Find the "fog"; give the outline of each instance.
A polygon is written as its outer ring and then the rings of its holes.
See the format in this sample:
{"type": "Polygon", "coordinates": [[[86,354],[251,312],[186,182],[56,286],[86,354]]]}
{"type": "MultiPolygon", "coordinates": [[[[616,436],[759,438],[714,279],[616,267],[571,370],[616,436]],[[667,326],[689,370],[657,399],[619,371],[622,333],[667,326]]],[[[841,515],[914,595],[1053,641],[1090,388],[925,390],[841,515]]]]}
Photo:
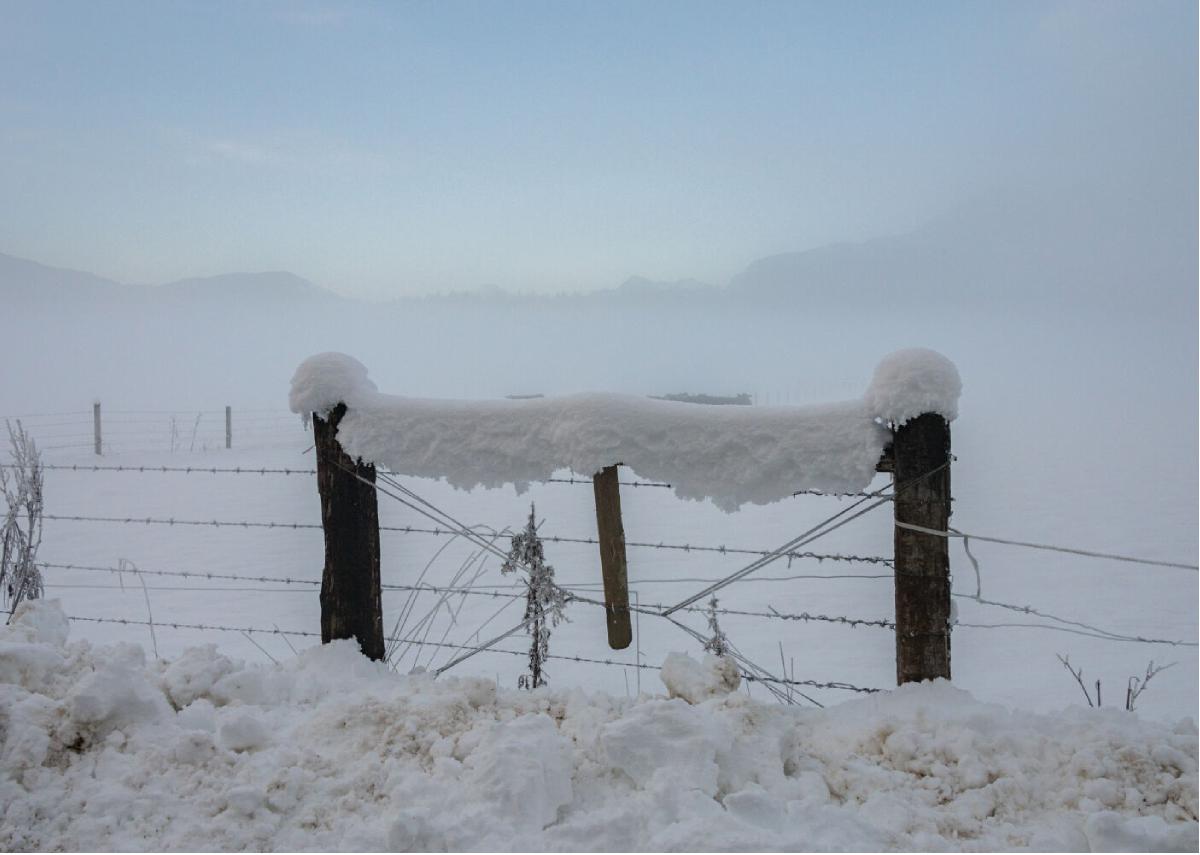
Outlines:
{"type": "MultiPolygon", "coordinates": [[[[483,23],[423,9],[414,18],[442,26],[407,60],[434,76],[423,91],[397,71],[326,80],[291,52],[275,72],[270,60],[302,42],[326,58],[384,49],[372,27],[405,25],[404,12],[332,6],[342,17],[291,20],[284,5],[256,4],[249,27],[271,27],[280,40],[254,56],[242,31],[227,49],[245,85],[218,74],[227,102],[174,96],[180,70],[163,45],[192,45],[187,27],[121,58],[67,50],[86,38],[62,8],[13,4],[0,73],[0,291],[5,348],[0,370],[0,416],[89,409],[175,411],[285,409],[290,376],[304,357],[332,349],[358,357],[382,391],[401,395],[472,398],[577,392],[752,394],[757,405],[831,401],[861,396],[879,359],[899,347],[933,347],[957,363],[965,388],[954,428],[956,521],[995,533],[1193,562],[1197,529],[1197,176],[1196,7],[1186,3],[951,4],[908,7],[911,19],[871,3],[842,12],[761,5],[735,23],[721,6],[663,6],[642,22],[662,43],[641,43],[637,7],[618,7],[625,27],[559,6],[538,24],[524,11],[500,29],[516,41],[484,48],[483,23]],[[113,85],[87,105],[65,90],[103,66],[113,85]],[[490,60],[514,60],[523,47],[531,51],[510,80],[489,83],[490,60]],[[435,73],[466,48],[459,91],[435,73]],[[56,34],[53,74],[34,53],[56,34]]],[[[149,28],[166,26],[151,7],[117,5],[103,30],[144,17],[149,28]]],[[[201,45],[218,39],[227,26],[188,6],[201,45]]],[[[1196,603],[1196,576],[1184,574],[1177,608],[1196,603]]]]}

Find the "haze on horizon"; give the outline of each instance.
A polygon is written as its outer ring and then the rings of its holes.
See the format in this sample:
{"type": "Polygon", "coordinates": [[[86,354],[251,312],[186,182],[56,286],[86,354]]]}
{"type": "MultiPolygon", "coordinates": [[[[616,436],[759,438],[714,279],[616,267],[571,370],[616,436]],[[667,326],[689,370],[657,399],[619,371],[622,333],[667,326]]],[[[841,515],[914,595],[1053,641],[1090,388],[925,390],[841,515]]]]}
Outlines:
{"type": "Polygon", "coordinates": [[[631,275],[723,283],[763,256],[913,231],[971,205],[1016,197],[1029,208],[1094,198],[1151,233],[1188,234],[1194,254],[1196,191],[1196,8],[1192,3],[980,2],[774,4],[662,3],[382,4],[266,1],[255,4],[7,2],[0,16],[0,252],[135,283],[155,283],[240,270],[289,270],[341,294],[377,298],[494,286],[521,292],[567,292],[612,288],[631,275]]]}

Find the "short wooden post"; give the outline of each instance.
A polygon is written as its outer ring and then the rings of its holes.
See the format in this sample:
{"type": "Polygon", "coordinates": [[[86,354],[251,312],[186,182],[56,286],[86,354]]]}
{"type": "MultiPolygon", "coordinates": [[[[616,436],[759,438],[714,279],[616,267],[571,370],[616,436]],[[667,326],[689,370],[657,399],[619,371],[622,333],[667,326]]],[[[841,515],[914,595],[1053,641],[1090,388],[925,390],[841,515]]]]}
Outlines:
{"type": "Polygon", "coordinates": [[[625,649],[633,641],[629,606],[626,553],[619,492],[618,467],[614,465],[605,468],[593,476],[600,554],[604,588],[608,639],[611,649],[625,649]]]}
{"type": "Polygon", "coordinates": [[[225,445],[226,449],[231,449],[232,445],[232,425],[231,406],[227,405],[225,408],[225,445]]]}
{"type": "MultiPolygon", "coordinates": [[[[951,677],[950,580],[948,538],[896,527],[894,533],[896,640],[897,684],[951,677]]],[[[894,520],[946,532],[951,511],[950,426],[941,415],[928,413],[911,420],[894,431],[891,458],[897,491],[894,502],[894,520]]]]}
{"type": "Polygon", "coordinates": [[[94,448],[94,455],[102,455],[101,407],[100,401],[95,401],[93,405],[94,448]]]}
{"type": "Polygon", "coordinates": [[[346,405],[340,404],[325,417],[313,414],[318,486],[321,500],[325,547],[325,563],[320,597],[322,643],[349,637],[356,638],[364,655],[376,660],[383,660],[385,651],[381,600],[379,523],[374,466],[350,459],[337,440],[338,424],[346,412],[346,405]]]}

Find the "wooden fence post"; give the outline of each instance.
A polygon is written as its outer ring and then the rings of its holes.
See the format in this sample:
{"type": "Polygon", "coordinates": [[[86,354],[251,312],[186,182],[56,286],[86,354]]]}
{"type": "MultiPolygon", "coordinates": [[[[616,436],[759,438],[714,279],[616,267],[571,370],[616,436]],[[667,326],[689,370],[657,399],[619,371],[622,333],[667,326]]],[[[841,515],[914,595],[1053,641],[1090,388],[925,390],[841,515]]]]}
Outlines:
{"type": "Polygon", "coordinates": [[[231,406],[226,405],[225,410],[225,445],[226,449],[231,449],[232,445],[232,421],[231,406]]]}
{"type": "Polygon", "coordinates": [[[346,406],[340,403],[325,419],[313,413],[318,485],[321,501],[325,548],[325,563],[320,597],[322,643],[349,637],[357,638],[363,654],[374,660],[382,660],[385,654],[380,583],[380,547],[375,467],[348,457],[337,440],[338,424],[346,412],[346,406]]]}
{"type": "Polygon", "coordinates": [[[101,409],[101,402],[95,401],[93,405],[94,448],[94,455],[102,455],[101,409]]]}
{"type": "MultiPolygon", "coordinates": [[[[951,632],[949,623],[951,606],[948,538],[894,527],[894,552],[897,684],[951,677],[951,632]]],[[[946,532],[951,511],[950,426],[940,414],[926,413],[894,430],[891,459],[897,491],[893,504],[894,520],[946,532]]]]}
{"type": "Polygon", "coordinates": [[[632,642],[632,631],[630,619],[625,545],[619,493],[618,467],[614,465],[605,468],[593,476],[593,480],[598,529],[598,537],[604,586],[608,639],[611,649],[625,649],[632,642]]]}

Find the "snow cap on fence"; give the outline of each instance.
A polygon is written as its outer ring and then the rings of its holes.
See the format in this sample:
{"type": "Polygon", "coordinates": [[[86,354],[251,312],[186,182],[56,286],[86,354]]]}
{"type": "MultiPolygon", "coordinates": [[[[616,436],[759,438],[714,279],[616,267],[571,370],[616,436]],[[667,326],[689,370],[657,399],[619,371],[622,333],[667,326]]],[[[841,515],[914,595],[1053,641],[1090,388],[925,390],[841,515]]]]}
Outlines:
{"type": "Polygon", "coordinates": [[[888,423],[898,426],[925,413],[937,413],[952,422],[957,416],[962,384],[956,366],[946,357],[935,351],[923,348],[913,348],[897,351],[885,357],[876,368],[872,382],[863,398],[872,415],[888,423]]]}
{"type": "Polygon", "coordinates": [[[960,384],[952,363],[931,351],[905,351],[883,360],[867,397],[849,401],[801,406],[706,406],[617,394],[581,394],[525,400],[446,400],[380,395],[361,363],[343,354],[326,352],[303,361],[292,381],[290,404],[293,412],[324,414],[342,401],[348,406],[337,436],[346,453],[405,475],[446,479],[452,486],[466,489],[514,484],[519,491],[563,468],[588,476],[614,464],[624,464],[643,478],[671,482],[680,498],[710,499],[729,512],[746,503],[765,504],[791,496],[795,491],[856,492],[869,485],[890,435],[887,425],[930,410],[953,418],[960,384]]]}
{"type": "Polygon", "coordinates": [[[368,377],[367,368],[351,356],[336,352],[326,352],[309,357],[298,367],[291,382],[289,404],[292,412],[304,415],[314,413],[325,415],[340,403],[345,403],[349,407],[368,402],[370,396],[378,391],[376,386],[368,377]]]}

